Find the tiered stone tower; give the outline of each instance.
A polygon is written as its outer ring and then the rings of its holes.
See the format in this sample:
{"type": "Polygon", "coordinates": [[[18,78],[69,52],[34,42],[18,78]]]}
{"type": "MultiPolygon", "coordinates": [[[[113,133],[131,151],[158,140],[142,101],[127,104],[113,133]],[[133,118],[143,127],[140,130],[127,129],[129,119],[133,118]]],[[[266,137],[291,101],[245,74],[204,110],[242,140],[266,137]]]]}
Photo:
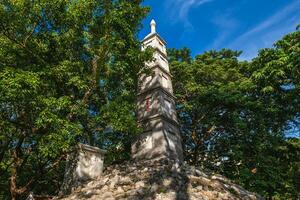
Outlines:
{"type": "Polygon", "coordinates": [[[175,106],[175,98],[173,94],[172,82],[171,81],[172,76],[170,73],[166,49],[166,43],[156,32],[156,24],[153,19],[150,24],[151,28],[151,33],[146,36],[142,41],[143,45],[142,50],[149,46],[154,49],[154,61],[145,63],[146,68],[150,69],[150,74],[146,73],[139,74],[139,92],[137,98],[137,105],[138,109],[137,114],[138,122],[144,131],[132,145],[132,158],[138,160],[145,159],[154,159],[167,158],[182,161],[183,157],[181,138],[179,128],[175,106]]]}

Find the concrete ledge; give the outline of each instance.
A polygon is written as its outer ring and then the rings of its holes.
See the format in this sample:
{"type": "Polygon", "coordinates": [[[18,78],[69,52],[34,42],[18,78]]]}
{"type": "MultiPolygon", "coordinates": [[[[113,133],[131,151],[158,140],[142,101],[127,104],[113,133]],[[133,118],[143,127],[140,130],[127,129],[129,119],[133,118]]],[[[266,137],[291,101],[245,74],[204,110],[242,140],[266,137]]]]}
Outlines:
{"type": "Polygon", "coordinates": [[[79,149],[92,152],[102,154],[104,155],[108,152],[105,150],[103,150],[97,147],[91,146],[84,144],[79,143],[78,146],[79,149]]]}

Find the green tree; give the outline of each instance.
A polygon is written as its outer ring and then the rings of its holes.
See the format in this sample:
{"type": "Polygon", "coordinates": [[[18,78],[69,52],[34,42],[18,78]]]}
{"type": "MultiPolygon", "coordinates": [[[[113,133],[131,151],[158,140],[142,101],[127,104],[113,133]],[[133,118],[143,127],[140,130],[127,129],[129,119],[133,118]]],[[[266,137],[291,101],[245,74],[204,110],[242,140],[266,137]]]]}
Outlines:
{"type": "Polygon", "coordinates": [[[224,49],[220,51],[209,51],[197,56],[189,62],[186,61],[186,50],[173,50],[169,51],[171,63],[171,70],[174,75],[174,86],[177,99],[177,107],[182,127],[186,161],[194,165],[198,165],[221,173],[234,180],[248,189],[255,191],[269,198],[277,197],[282,198],[295,198],[299,197],[297,178],[299,171],[298,167],[299,163],[298,155],[300,150],[285,139],[285,132],[293,127],[299,127],[299,115],[300,64],[299,60],[300,54],[299,30],[286,36],[275,44],[273,48],[261,50],[258,56],[251,62],[239,61],[238,57],[241,52],[224,49]]]}
{"type": "Polygon", "coordinates": [[[181,49],[176,49],[174,48],[168,49],[168,53],[169,57],[168,58],[169,62],[177,61],[190,63],[192,61],[191,52],[189,48],[185,47],[181,49]]]}
{"type": "Polygon", "coordinates": [[[140,6],[141,0],[130,1],[122,0],[113,1],[101,0],[63,0],[49,1],[5,0],[0,2],[0,142],[0,194],[9,199],[14,199],[24,196],[30,191],[41,193],[46,191],[50,194],[54,194],[60,186],[63,167],[61,162],[72,145],[79,141],[92,144],[110,150],[110,161],[126,157],[124,153],[128,148],[128,142],[137,129],[133,112],[135,107],[134,102],[137,84],[137,75],[145,60],[149,58],[149,53],[140,51],[140,44],[136,37],[137,30],[141,27],[140,21],[146,14],[148,9],[140,6]]]}

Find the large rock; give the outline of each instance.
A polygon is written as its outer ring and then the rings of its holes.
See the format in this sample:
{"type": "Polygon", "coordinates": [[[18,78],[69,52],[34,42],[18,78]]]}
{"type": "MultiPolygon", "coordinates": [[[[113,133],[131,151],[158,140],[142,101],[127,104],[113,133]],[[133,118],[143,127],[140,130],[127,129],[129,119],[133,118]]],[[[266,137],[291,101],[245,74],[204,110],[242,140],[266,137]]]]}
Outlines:
{"type": "Polygon", "coordinates": [[[78,188],[70,195],[61,199],[67,200],[76,199],[90,199],[101,200],[112,199],[119,200],[123,199],[136,200],[146,199],[177,200],[183,200],[187,199],[192,200],[213,200],[217,199],[224,200],[235,200],[239,199],[248,200],[256,200],[263,199],[258,195],[248,191],[239,186],[222,176],[207,172],[185,164],[177,165],[179,164],[169,161],[154,161],[148,162],[145,161],[137,163],[132,163],[128,162],[123,164],[107,168],[99,180],[92,181],[78,188]]]}

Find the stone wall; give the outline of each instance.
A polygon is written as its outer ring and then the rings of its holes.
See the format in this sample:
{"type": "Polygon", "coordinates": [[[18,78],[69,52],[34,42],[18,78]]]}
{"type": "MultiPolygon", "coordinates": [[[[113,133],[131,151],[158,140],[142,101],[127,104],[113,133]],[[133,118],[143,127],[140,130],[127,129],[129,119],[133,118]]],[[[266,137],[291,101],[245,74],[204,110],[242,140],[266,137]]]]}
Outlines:
{"type": "Polygon", "coordinates": [[[158,160],[160,161],[129,162],[109,167],[105,171],[99,180],[92,181],[78,188],[69,196],[64,198],[64,200],[78,200],[82,199],[97,200],[163,200],[249,200],[263,200],[260,196],[246,190],[224,177],[186,164],[179,165],[178,163],[165,160],[158,160]]]}
{"type": "Polygon", "coordinates": [[[104,155],[107,152],[98,148],[87,145],[82,144],[78,144],[74,149],[68,156],[67,161],[65,172],[64,181],[62,185],[61,191],[61,195],[69,194],[73,189],[85,182],[90,180],[94,180],[100,177],[103,171],[104,155]]]}

